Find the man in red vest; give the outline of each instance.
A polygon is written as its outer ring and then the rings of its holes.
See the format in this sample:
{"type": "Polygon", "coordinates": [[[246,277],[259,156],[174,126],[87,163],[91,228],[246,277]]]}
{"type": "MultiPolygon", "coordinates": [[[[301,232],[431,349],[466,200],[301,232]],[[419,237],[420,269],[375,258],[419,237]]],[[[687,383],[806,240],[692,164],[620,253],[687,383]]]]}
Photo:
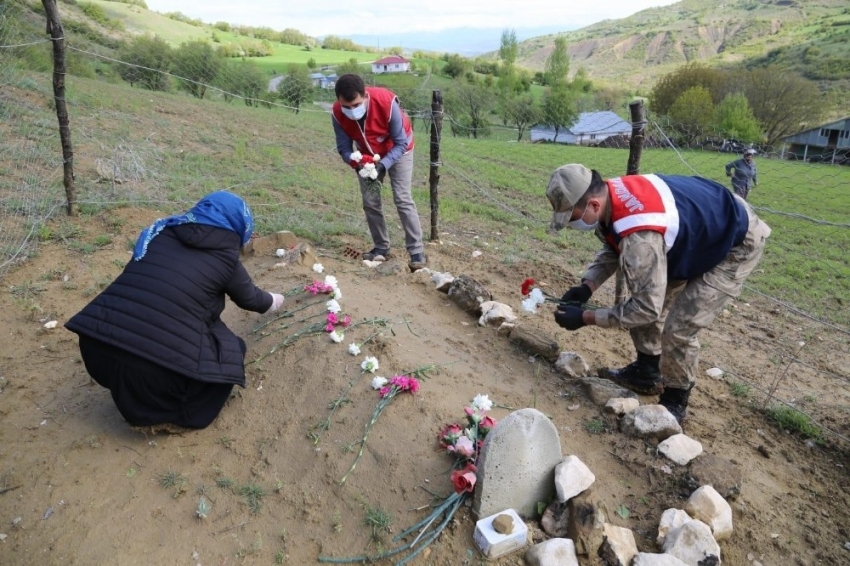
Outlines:
{"type": "Polygon", "coordinates": [[[603,180],[599,173],[577,163],[560,167],[552,174],[546,194],[554,210],[552,229],[559,230],[567,225],[578,230],[594,231],[604,244],[577,286],[564,293],[554,317],[558,324],[569,331],[588,325],[629,329],[637,354],[637,360],[623,368],[602,370],[599,374],[641,394],[660,394],[660,402],[682,423],[696,377],[699,351],[698,331],[710,325],[732,297],[738,297],[745,281],[761,259],[770,229],[744,200],[716,182],[699,177],[655,175],[633,175],[603,180]],[[623,272],[631,297],[611,308],[583,309],[593,293],[619,268],[623,272]]]}
{"type": "MultiPolygon", "coordinates": [[[[413,272],[426,266],[420,221],[412,193],[413,156],[414,142],[413,130],[407,115],[401,110],[397,96],[389,90],[381,87],[366,87],[361,77],[354,74],[345,74],[338,79],[335,86],[337,99],[332,108],[333,124],[338,152],[344,161],[358,172],[368,164],[373,164],[377,171],[377,181],[383,182],[385,175],[389,174],[394,200],[405,235],[405,244],[410,257],[409,267],[413,272]]],[[[390,241],[382,209],[380,190],[374,190],[363,176],[358,175],[364,210],[374,246],[372,250],[363,254],[364,259],[381,261],[390,258],[390,241]]]]}

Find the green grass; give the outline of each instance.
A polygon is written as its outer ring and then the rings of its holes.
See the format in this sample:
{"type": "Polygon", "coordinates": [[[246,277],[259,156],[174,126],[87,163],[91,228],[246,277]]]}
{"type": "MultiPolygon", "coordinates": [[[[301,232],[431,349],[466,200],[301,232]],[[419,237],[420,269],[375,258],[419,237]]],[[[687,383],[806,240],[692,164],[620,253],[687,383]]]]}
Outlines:
{"type": "Polygon", "coordinates": [[[258,514],[262,505],[262,500],[267,494],[265,490],[262,486],[255,484],[250,484],[243,486],[239,489],[239,493],[245,500],[252,514],[258,514]]]}
{"type": "Polygon", "coordinates": [[[797,433],[808,439],[812,439],[819,443],[823,443],[823,432],[821,428],[810,419],[807,415],[788,406],[780,404],[767,408],[767,415],[782,429],[793,433],[797,433]]]}

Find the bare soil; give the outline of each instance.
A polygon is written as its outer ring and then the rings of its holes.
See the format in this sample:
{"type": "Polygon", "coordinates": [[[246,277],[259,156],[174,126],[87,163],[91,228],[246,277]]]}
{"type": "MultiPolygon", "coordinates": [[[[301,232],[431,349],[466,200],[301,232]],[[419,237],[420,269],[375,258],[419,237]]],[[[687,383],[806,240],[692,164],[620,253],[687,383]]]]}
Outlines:
{"type": "MultiPolygon", "coordinates": [[[[315,242],[327,273],[340,279],[343,309],[357,321],[381,317],[391,324],[355,358],[325,335],[305,337],[248,367],[248,386],[236,393],[210,428],[180,435],[148,434],[131,429],[116,410],[107,391],[90,380],[80,359],[75,336],[60,326],[120,272],[129,255],[126,242],[158,215],[150,210],[122,209],[75,221],[88,236],[113,231],[113,243],[87,255],[57,243],[43,245],[38,256],[4,278],[0,324],[5,335],[0,352],[0,522],[0,564],[315,564],[319,555],[340,557],[374,553],[393,546],[390,533],[374,541],[364,519],[368,508],[389,512],[394,534],[422,518],[432,493],[449,494],[451,459],[436,447],[438,429],[462,417],[463,408],[478,393],[488,394],[498,405],[492,413],[498,420],[517,408],[535,407],[550,417],[559,431],[564,455],[577,454],[597,476],[594,489],[610,512],[623,505],[629,509],[628,518],[609,512],[611,522],[634,530],[641,551],[658,552],[654,542],[659,515],[669,507],[682,507],[690,491],[684,481],[687,471],[663,459],[649,442],[627,438],[569,381],[457,308],[421,274],[410,274],[401,259],[373,271],[315,242]],[[384,377],[437,363],[417,394],[396,397],[374,426],[361,461],[344,486],[340,481],[357,455],[348,449],[359,440],[378,399],[358,365],[365,354],[377,356],[384,377]],[[317,442],[309,436],[352,380],[354,385],[317,442]],[[260,487],[264,494],[253,511],[240,492],[244,486],[260,487]],[[195,516],[201,492],[212,502],[206,520],[195,516]],[[605,431],[592,433],[585,424],[594,418],[604,421],[605,431]],[[184,478],[168,489],[161,484],[168,473],[184,478]],[[60,322],[54,331],[42,328],[49,319],[60,322]]],[[[727,380],[699,379],[685,432],[702,443],[707,452],[733,461],[743,470],[743,493],[733,502],[735,533],[721,545],[725,565],[850,564],[848,446],[829,433],[819,445],[777,428],[760,409],[765,398],[752,388],[748,396],[734,396],[727,380]]],[[[850,436],[847,337],[771,304],[736,302],[703,335],[702,369],[718,365],[768,390],[778,380],[777,396],[794,400],[834,431],[850,436]],[[783,373],[791,353],[804,362],[783,373]]],[[[487,254],[474,260],[458,234],[458,245],[428,245],[431,268],[474,277],[519,313],[519,283],[528,275],[550,283],[556,293],[573,277],[556,266],[506,265],[487,254]]],[[[520,315],[522,324],[555,336],[563,348],[580,353],[593,367],[625,364],[634,357],[628,333],[588,327],[572,334],[559,329],[546,313],[520,315]]],[[[414,564],[480,564],[472,539],[475,518],[463,507],[443,534],[414,564]]],[[[311,282],[315,274],[305,266],[275,267],[275,256],[257,256],[244,261],[260,287],[280,292],[311,282]]],[[[268,354],[292,329],[260,338],[252,330],[269,318],[228,306],[223,318],[249,342],[249,361],[268,354]]],[[[364,324],[348,331],[346,342],[363,341],[376,330],[364,324]]],[[[494,563],[523,564],[522,554],[512,554],[494,563]]],[[[306,303],[301,295],[287,299],[284,310],[306,303]]],[[[611,301],[607,288],[600,301],[611,301]]]]}

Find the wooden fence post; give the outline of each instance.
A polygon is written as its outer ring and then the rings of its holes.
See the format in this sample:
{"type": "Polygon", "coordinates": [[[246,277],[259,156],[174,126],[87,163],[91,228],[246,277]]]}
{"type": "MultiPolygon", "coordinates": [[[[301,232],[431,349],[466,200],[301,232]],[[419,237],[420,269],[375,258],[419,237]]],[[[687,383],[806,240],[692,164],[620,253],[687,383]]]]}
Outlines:
{"type": "Polygon", "coordinates": [[[430,152],[430,170],[429,177],[430,195],[431,241],[439,241],[439,232],[438,228],[439,220],[439,200],[438,187],[439,183],[440,145],[443,117],[443,100],[441,90],[434,90],[432,94],[432,110],[430,152]]]}
{"type": "Polygon", "coordinates": [[[42,0],[47,19],[47,34],[51,37],[53,45],[53,87],[56,112],[59,124],[59,130],[63,156],[63,181],[67,202],[67,213],[71,216],[76,216],[77,212],[75,193],[73,165],[73,154],[69,121],[65,97],[65,84],[66,72],[64,31],[61,22],[56,0],[42,0]]]}
{"type": "MultiPolygon", "coordinates": [[[[642,100],[636,100],[629,104],[632,125],[632,129],[629,147],[629,155],[626,174],[631,175],[639,174],[644,138],[644,132],[646,124],[646,117],[644,105],[642,100]]],[[[616,277],[615,294],[615,305],[624,301],[626,297],[626,286],[624,277],[621,271],[618,270],[616,277]]]]}

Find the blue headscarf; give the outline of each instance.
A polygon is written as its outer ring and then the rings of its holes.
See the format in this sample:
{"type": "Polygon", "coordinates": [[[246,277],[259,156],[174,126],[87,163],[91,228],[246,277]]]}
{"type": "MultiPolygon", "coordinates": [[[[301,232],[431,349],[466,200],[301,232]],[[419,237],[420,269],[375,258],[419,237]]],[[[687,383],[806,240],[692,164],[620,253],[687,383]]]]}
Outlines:
{"type": "Polygon", "coordinates": [[[190,223],[195,223],[227,229],[232,231],[239,235],[243,246],[250,240],[254,229],[254,223],[252,214],[247,204],[239,197],[227,191],[219,191],[210,194],[201,199],[196,205],[184,214],[159,219],[140,233],[135,245],[132,260],[137,261],[143,258],[151,241],[165,228],[190,223]]]}

